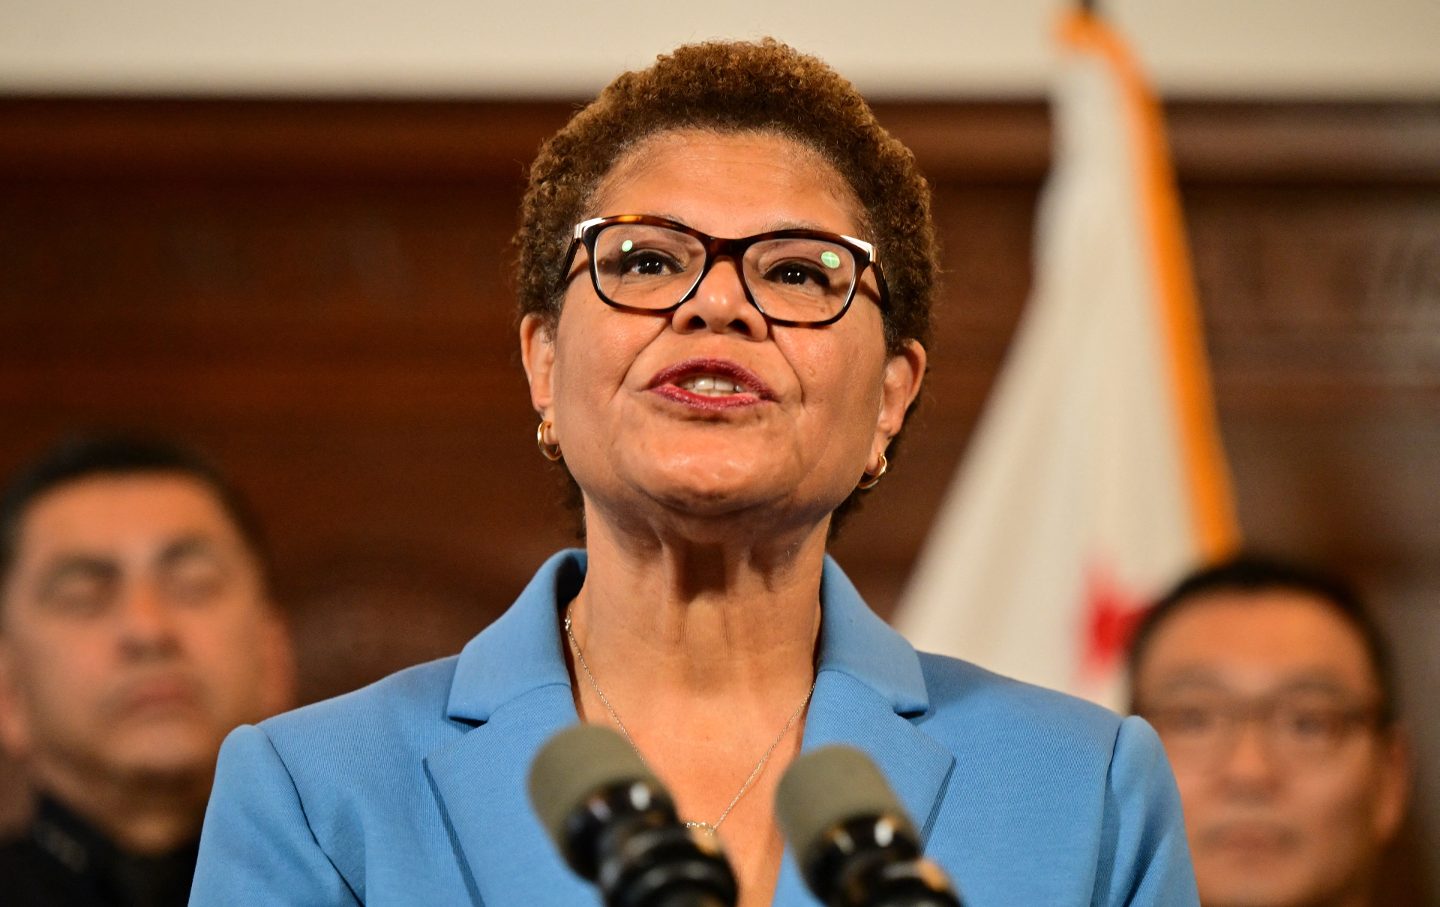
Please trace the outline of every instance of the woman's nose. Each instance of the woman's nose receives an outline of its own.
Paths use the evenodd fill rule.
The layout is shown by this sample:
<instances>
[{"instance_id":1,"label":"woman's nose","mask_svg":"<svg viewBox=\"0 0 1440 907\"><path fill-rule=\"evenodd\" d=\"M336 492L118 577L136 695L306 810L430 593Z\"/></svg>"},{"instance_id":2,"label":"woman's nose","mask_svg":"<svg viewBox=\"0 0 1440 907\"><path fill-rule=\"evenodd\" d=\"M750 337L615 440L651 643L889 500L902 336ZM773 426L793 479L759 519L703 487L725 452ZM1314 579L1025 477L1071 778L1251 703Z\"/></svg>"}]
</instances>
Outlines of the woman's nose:
<instances>
[{"instance_id":1,"label":"woman's nose","mask_svg":"<svg viewBox=\"0 0 1440 907\"><path fill-rule=\"evenodd\" d=\"M672 316L672 323L676 330L683 332L713 331L719 333L736 333L750 339L763 339L768 335L769 325L763 314L750 300L737 261L723 256L715 261L689 298L676 309Z\"/></svg>"}]
</instances>

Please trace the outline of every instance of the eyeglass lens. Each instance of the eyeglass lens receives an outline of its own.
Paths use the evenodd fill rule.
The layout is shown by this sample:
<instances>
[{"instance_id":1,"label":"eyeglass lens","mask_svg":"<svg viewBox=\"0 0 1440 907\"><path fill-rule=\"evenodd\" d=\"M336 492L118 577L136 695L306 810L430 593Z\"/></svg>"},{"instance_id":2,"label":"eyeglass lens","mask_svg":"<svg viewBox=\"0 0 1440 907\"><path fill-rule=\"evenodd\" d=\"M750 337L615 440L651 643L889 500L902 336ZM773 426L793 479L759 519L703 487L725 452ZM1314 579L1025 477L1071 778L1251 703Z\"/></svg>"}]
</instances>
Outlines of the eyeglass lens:
<instances>
[{"instance_id":1,"label":"eyeglass lens","mask_svg":"<svg viewBox=\"0 0 1440 907\"><path fill-rule=\"evenodd\" d=\"M1348 739L1351 733L1371 717L1371 711L1321 698L1278 699L1252 701L1201 698L1191 701L1182 700L1158 706L1145 711L1173 757L1202 761L1223 758L1235 745L1243 728L1252 721L1258 722L1271 752L1278 757L1298 761L1330 756Z\"/></svg>"},{"instance_id":2,"label":"eyeglass lens","mask_svg":"<svg viewBox=\"0 0 1440 907\"><path fill-rule=\"evenodd\" d=\"M827 320L839 313L850 299L858 276L855 255L845 246L817 238L776 238L758 241L746 248L741 264L743 282L762 311L774 318L803 323ZM684 300L703 277L707 249L696 237L655 224L610 224L600 231L594 242L594 274L599 292L610 301L623 306L642 309L667 309Z\"/></svg>"}]
</instances>

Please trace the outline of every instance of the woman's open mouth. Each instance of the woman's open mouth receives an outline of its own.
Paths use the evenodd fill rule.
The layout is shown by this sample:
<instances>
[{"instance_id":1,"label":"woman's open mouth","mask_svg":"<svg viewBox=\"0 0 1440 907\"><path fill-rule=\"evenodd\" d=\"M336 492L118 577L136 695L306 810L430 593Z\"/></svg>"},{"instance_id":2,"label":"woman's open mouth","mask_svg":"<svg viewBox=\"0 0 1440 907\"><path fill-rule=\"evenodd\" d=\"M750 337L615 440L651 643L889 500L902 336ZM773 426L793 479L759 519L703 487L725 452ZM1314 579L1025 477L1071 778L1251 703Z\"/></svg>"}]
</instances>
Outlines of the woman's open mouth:
<instances>
[{"instance_id":1,"label":"woman's open mouth","mask_svg":"<svg viewBox=\"0 0 1440 907\"><path fill-rule=\"evenodd\" d=\"M758 376L736 363L727 360L698 358L683 361L662 369L651 380L648 386L651 391L674 402L695 408L713 410L752 406L773 399L773 394Z\"/></svg>"}]
</instances>

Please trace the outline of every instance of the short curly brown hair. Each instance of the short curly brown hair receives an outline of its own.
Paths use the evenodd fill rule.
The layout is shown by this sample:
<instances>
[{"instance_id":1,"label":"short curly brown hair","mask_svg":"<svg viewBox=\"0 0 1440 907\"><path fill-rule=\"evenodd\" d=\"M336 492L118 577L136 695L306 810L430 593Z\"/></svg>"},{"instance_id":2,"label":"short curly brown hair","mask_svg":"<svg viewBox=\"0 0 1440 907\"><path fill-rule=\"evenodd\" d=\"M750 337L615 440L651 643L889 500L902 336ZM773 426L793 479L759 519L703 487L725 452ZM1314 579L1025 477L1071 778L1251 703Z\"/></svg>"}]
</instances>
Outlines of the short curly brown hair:
<instances>
[{"instance_id":1,"label":"short curly brown hair","mask_svg":"<svg viewBox=\"0 0 1440 907\"><path fill-rule=\"evenodd\" d=\"M537 313L553 326L559 314L565 288L563 265L575 223L596 212L586 211L599 184L625 152L652 135L680 129L700 129L727 133L757 131L782 135L818 152L835 167L862 207L862 227L876 245L890 296L883 317L887 349L896 354L908 338L926 342L939 263L927 184L909 150L884 130L852 84L819 60L770 38L757 42L710 42L681 46L645 70L623 73L542 146L531 168L517 235L517 286L521 315Z\"/></svg>"}]
</instances>

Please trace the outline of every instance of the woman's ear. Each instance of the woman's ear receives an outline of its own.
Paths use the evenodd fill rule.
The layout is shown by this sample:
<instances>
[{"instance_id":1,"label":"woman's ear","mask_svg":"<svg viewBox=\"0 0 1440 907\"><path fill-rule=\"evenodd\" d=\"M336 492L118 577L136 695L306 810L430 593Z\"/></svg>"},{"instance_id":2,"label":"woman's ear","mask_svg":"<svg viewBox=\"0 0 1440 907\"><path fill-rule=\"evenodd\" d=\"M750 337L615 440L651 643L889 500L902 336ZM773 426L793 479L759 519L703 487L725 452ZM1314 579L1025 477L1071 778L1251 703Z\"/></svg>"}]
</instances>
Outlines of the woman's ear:
<instances>
[{"instance_id":1,"label":"woman's ear","mask_svg":"<svg viewBox=\"0 0 1440 907\"><path fill-rule=\"evenodd\" d=\"M925 374L927 359L926 350L917 340L906 340L903 351L889 357L885 367L882 383L882 399L876 429L877 453L883 453L885 446L902 428L907 410L918 395Z\"/></svg>"},{"instance_id":2,"label":"woman's ear","mask_svg":"<svg viewBox=\"0 0 1440 907\"><path fill-rule=\"evenodd\" d=\"M548 417L550 407L553 401L554 338L552 325L543 317L533 312L522 317L519 336L522 360L529 384L533 408L544 417Z\"/></svg>"}]
</instances>

